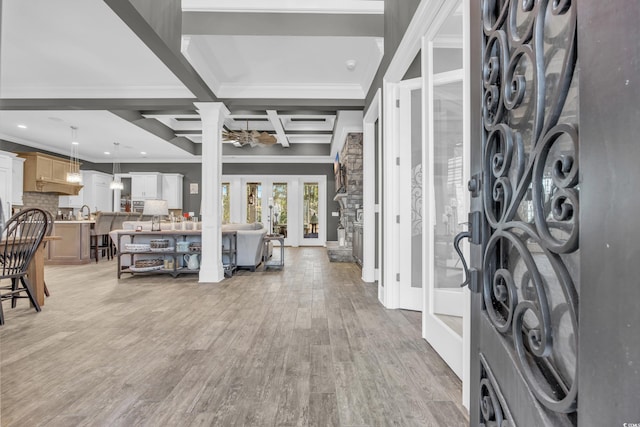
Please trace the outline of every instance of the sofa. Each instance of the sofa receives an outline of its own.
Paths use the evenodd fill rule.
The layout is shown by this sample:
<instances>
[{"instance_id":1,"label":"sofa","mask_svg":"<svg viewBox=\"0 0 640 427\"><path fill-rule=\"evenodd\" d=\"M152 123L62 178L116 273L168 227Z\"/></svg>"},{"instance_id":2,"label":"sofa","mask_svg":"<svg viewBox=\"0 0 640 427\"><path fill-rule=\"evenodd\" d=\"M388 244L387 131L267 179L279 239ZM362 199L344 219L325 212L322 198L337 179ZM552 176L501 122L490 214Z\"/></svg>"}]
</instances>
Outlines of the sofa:
<instances>
[{"instance_id":1,"label":"sofa","mask_svg":"<svg viewBox=\"0 0 640 427\"><path fill-rule=\"evenodd\" d=\"M262 223L252 223L246 224L235 223L231 224L222 224L222 232L237 231L237 261L236 263L238 268L247 268L254 272L263 260L263 253L264 245L263 241L264 237L267 233L267 230ZM229 237L223 236L223 247L230 247ZM227 264L229 261L228 255L223 254L223 264Z\"/></svg>"}]
</instances>

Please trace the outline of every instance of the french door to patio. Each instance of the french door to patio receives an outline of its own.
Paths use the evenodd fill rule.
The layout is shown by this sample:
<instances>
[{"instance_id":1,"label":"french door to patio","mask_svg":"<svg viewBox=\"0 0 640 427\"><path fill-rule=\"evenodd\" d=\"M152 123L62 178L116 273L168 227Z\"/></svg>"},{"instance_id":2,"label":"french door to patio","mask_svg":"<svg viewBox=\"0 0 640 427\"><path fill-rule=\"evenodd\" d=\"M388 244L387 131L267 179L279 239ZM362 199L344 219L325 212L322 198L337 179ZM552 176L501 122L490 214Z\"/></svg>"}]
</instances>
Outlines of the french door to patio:
<instances>
[{"instance_id":1,"label":"french door to patio","mask_svg":"<svg viewBox=\"0 0 640 427\"><path fill-rule=\"evenodd\" d=\"M270 233L285 235L285 245L289 246L310 245L308 246L324 245L326 241L326 176L274 176L270 175L254 176L242 176L224 175L222 181L222 198L223 220L227 222L244 223L261 222Z\"/></svg>"}]
</instances>

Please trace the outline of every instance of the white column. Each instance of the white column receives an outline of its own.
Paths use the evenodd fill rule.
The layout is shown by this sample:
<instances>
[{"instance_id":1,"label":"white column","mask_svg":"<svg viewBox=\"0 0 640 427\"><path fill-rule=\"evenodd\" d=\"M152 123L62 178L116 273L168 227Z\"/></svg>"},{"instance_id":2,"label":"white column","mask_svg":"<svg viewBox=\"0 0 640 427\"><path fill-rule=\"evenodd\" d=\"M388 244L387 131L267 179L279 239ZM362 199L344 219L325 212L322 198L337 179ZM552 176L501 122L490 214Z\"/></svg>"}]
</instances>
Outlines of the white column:
<instances>
[{"instance_id":1,"label":"white column","mask_svg":"<svg viewBox=\"0 0 640 427\"><path fill-rule=\"evenodd\" d=\"M202 125L202 175L201 190L202 234L201 263L199 278L199 283L216 283L224 280L224 272L222 264L221 241L221 224L222 220L221 197L222 153L222 145L221 132L224 120L229 111L223 103L213 103L194 103L201 117Z\"/></svg>"}]
</instances>

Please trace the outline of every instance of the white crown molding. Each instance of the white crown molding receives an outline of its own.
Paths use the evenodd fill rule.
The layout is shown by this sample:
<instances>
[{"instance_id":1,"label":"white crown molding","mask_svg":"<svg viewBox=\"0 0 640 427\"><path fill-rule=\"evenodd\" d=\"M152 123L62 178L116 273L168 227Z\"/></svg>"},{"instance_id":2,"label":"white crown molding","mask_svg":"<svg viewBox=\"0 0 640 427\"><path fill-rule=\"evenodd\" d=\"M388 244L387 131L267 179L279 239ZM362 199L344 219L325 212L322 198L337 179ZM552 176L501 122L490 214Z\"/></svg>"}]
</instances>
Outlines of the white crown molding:
<instances>
[{"instance_id":1,"label":"white crown molding","mask_svg":"<svg viewBox=\"0 0 640 427\"><path fill-rule=\"evenodd\" d=\"M335 14L384 14L384 1L380 0L371 0L367 1L355 0L309 0L302 2L294 0L182 0L182 10L186 12L241 12L264 13L312 13Z\"/></svg>"},{"instance_id":2,"label":"white crown molding","mask_svg":"<svg viewBox=\"0 0 640 427\"><path fill-rule=\"evenodd\" d=\"M70 153L68 149L67 150L63 150L58 147L43 144L22 138L12 135L4 133L0 133L0 139L10 142L48 151L63 155L68 157ZM87 160L93 162L91 159L84 157L80 160Z\"/></svg>"},{"instance_id":3,"label":"white crown molding","mask_svg":"<svg viewBox=\"0 0 640 427\"><path fill-rule=\"evenodd\" d=\"M304 164L313 163L311 164L320 163L333 163L334 159L330 156L258 156L246 155L242 156L232 155L222 155L222 163L306 163Z\"/></svg>"},{"instance_id":4,"label":"white crown molding","mask_svg":"<svg viewBox=\"0 0 640 427\"><path fill-rule=\"evenodd\" d=\"M63 99L76 98L80 99L99 98L194 98L194 95L186 87L177 85L175 86L118 86L114 87L100 86L60 86L54 87L20 86L4 87L0 92L0 97L18 99L26 98L37 99Z\"/></svg>"},{"instance_id":5,"label":"white crown molding","mask_svg":"<svg viewBox=\"0 0 640 427\"><path fill-rule=\"evenodd\" d=\"M223 83L215 95L221 98L242 98L303 99L307 98L318 99L364 99L366 95L362 85L358 84L311 84L289 85L260 85Z\"/></svg>"}]
</instances>

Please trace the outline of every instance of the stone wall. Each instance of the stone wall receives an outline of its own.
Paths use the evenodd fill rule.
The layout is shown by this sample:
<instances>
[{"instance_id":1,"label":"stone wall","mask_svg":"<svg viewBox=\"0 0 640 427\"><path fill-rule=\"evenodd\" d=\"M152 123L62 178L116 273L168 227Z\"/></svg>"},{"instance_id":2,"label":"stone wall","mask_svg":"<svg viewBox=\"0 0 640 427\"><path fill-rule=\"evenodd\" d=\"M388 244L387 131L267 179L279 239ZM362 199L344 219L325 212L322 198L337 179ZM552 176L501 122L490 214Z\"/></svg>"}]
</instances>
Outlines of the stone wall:
<instances>
[{"instance_id":1,"label":"stone wall","mask_svg":"<svg viewBox=\"0 0 640 427\"><path fill-rule=\"evenodd\" d=\"M59 196L57 193L35 192L23 192L23 208L38 208L49 211L54 217L57 213L59 204Z\"/></svg>"},{"instance_id":2,"label":"stone wall","mask_svg":"<svg viewBox=\"0 0 640 427\"><path fill-rule=\"evenodd\" d=\"M341 223L345 227L346 235L346 245L352 248L353 234L353 224L356 218L356 210L362 208L363 198L363 133L349 133L340 155L341 164L345 167L346 189L347 196L346 203L346 208L341 209Z\"/></svg>"}]
</instances>

